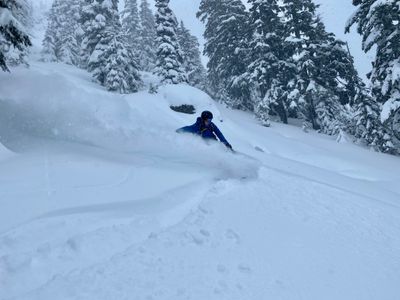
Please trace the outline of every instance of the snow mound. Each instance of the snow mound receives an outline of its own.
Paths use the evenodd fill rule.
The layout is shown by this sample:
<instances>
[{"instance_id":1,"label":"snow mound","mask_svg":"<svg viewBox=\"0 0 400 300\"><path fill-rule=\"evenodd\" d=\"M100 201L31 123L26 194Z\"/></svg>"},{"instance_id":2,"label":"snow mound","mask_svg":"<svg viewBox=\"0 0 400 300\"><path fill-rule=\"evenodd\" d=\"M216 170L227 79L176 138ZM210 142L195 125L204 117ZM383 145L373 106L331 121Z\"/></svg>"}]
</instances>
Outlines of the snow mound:
<instances>
[{"instance_id":1,"label":"snow mound","mask_svg":"<svg viewBox=\"0 0 400 300\"><path fill-rule=\"evenodd\" d=\"M206 94L202 92L195 88L185 84L180 85L176 86L167 85L160 88L159 93L169 104L170 106L191 105L196 108L196 113L200 114L203 110L218 111L215 105L213 100ZM214 117L219 118L219 113Z\"/></svg>"},{"instance_id":2,"label":"snow mound","mask_svg":"<svg viewBox=\"0 0 400 300\"><path fill-rule=\"evenodd\" d=\"M204 109L213 111L216 120L222 120L222 116L212 99L202 91L184 84L171 86L160 86L157 94L150 94L146 91L128 95L113 94L104 90L94 83L87 72L62 64L33 63L30 69L16 67L11 74L0 74L0 89L2 93L0 99L0 132L6 145L17 152L32 148L31 137L60 141L65 141L95 146L133 155L149 155L171 159L197 166L202 169L212 168L215 178L253 178L257 175L258 167L256 162L244 157L234 157L220 143L206 144L202 139L175 133L177 128L194 123L197 116L176 113L169 106L187 104L193 106L198 116Z\"/></svg>"},{"instance_id":3,"label":"snow mound","mask_svg":"<svg viewBox=\"0 0 400 300\"><path fill-rule=\"evenodd\" d=\"M76 74L70 74L57 70L58 66L54 64L44 65L45 64L33 65L30 69L20 68L15 69L11 74L1 74L0 90L2 91L0 101L1 127L5 129L2 134L7 141L13 141L16 132L27 135L83 142L92 142L113 132L124 130L128 127L130 119L128 104L120 97L116 97L103 91L78 84L75 76L91 78L85 72L64 66L64 69Z\"/></svg>"},{"instance_id":4,"label":"snow mound","mask_svg":"<svg viewBox=\"0 0 400 300\"><path fill-rule=\"evenodd\" d=\"M7 159L13 156L14 156L14 154L4 146L0 143L0 161L6 160Z\"/></svg>"},{"instance_id":5,"label":"snow mound","mask_svg":"<svg viewBox=\"0 0 400 300\"><path fill-rule=\"evenodd\" d=\"M2 92L0 98L1 124L3 128L11 129L12 133L8 134L4 129L3 135L11 140L16 131L23 134L63 140L91 143L98 146L115 145L116 140L121 144L137 135L150 136L155 135L163 136L167 133L174 132L176 128L194 122L193 116L181 116L170 109L171 105L189 104L194 106L197 112L207 109L215 111L218 116L218 111L210 97L197 89L186 85L160 87L158 94L150 94L145 91L130 95L113 94L99 88L91 79L90 74L72 67L64 65L35 63L30 69L17 68L10 74L0 74L0 88Z\"/></svg>"}]
</instances>

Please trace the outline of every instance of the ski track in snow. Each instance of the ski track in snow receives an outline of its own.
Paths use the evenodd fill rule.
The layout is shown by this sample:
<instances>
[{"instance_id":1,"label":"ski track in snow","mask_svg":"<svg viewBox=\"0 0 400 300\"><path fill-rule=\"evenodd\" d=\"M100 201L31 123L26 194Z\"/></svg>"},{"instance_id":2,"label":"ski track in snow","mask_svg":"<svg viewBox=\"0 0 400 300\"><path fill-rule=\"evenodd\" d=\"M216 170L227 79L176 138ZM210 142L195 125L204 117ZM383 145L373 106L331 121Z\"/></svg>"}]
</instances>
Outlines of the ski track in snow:
<instances>
[{"instance_id":1,"label":"ski track in snow","mask_svg":"<svg viewBox=\"0 0 400 300\"><path fill-rule=\"evenodd\" d=\"M38 290L37 286L44 286L55 278L73 272L77 265L81 267L95 265L102 261L107 260L127 248L133 243L138 243L151 237L177 223L189 215L192 210L196 208L215 180L207 174L206 178L184 184L165 191L156 196L126 201L115 201L90 205L81 205L50 211L24 222L0 236L0 285L7 296L14 295L20 297L24 294L28 293L28 298L33 297L28 291ZM86 184L66 186L59 186L51 183L57 178L56 174L65 166L65 162L60 163L60 154L44 151L38 156L43 173L34 164L30 167L37 172L43 174L43 186L35 190L25 190L23 194L44 193L46 198L53 198L60 194L85 190L116 190L125 185L136 185L133 178L133 171L141 171L132 165L125 168L128 170L119 178L103 184ZM145 164L142 160L140 165L169 169L175 167L182 169L179 165L189 166L193 169L193 164L181 157L175 159L159 155L147 155L143 153L128 153L137 157L147 157ZM90 258L94 250L105 241L111 245L94 259ZM216 174L217 178L235 178L235 174L230 172L228 167L226 175L219 170ZM14 197L21 194L13 190L2 193L1 197ZM100 156L106 154L101 151Z\"/></svg>"},{"instance_id":2,"label":"ski track in snow","mask_svg":"<svg viewBox=\"0 0 400 300\"><path fill-rule=\"evenodd\" d=\"M310 176L301 175L301 174L284 170L267 164L263 164L262 166L269 169L280 173L285 174L291 177L302 178L307 181L315 183L329 187L335 190L341 191L361 198L366 199L380 203L395 209L400 210L400 204L398 200L400 197L400 193L390 192L386 192L386 198L389 198L391 200L383 200L382 198L376 197L371 196L366 193L360 191L365 190L369 183L357 180L355 180L346 176L345 179L348 183L353 183L352 188L341 187L340 185L336 184L332 184L320 179L313 178ZM339 183L341 180L340 176L332 172L327 171L320 169L316 168L314 169L318 169L318 173L326 173L330 178L334 177L338 177ZM274 157L274 161L280 158ZM360 190L355 192L354 189ZM311 168L308 165L307 168Z\"/></svg>"},{"instance_id":3,"label":"ski track in snow","mask_svg":"<svg viewBox=\"0 0 400 300\"><path fill-rule=\"evenodd\" d=\"M282 299L293 299L292 289L296 291L295 299L310 299L310 292L300 286L305 283L297 276L279 269L285 267L294 270L298 268L309 273L327 273L332 280L341 282L342 272L354 272L354 267L361 268L372 275L371 270L362 265L363 260L358 257L373 259L380 252L373 248L369 250L357 247L359 241L351 240L356 236L360 240L373 238L382 245L391 241L391 233L379 231L379 210L369 210L352 204L344 208L334 201L317 199L318 190L290 191L286 199L297 196L304 201L281 201L283 194L287 194L285 174L278 175L274 186L270 185L271 181L262 174L265 185L260 185L253 181L238 185L230 180L216 182L191 208L190 213L183 214L180 222L156 231L151 227L139 242L136 236L120 247L120 251L115 252L116 247L96 262L87 263L91 251L90 244L98 245L95 240L120 243L120 239L126 238L140 223L143 230L151 222L145 219L135 220L130 224L99 228L68 239L61 247L54 249L43 247L37 250L39 258L29 258L30 268L41 265L40 260L46 260L45 267L52 266L48 262L50 255L63 262L76 259L86 251L86 267L81 265L79 269L70 268L50 276L38 286L17 299L46 299L57 293L59 299L88 299L93 296L97 299L131 299L132 295L139 295L137 299L202 299L206 298L227 299L265 299L266 295ZM294 259L299 255L309 255L315 251L322 251L314 265L292 266L285 261L288 257ZM270 195L268 203L259 197L249 197L249 205L239 211L230 210L233 215L226 215L226 205L238 206L243 199L234 195L260 195L259 190ZM344 253L357 261L350 261L348 269L334 261L342 259L339 254L330 254L330 246L343 242ZM313 231L317 236L316 241L325 238L326 246L316 245L311 236L307 242L295 233L305 229ZM278 260L256 261L262 251ZM388 257L389 263L399 266L399 261L394 250ZM334 283L330 294L326 299L337 299L341 296L340 291L334 291ZM320 263L331 265L331 269L323 270L314 269ZM296 186L302 186L307 179L299 178L292 183ZM271 244L258 242L261 232ZM241 223L247 223L252 215L254 223L246 227ZM342 232L343 228L348 232L342 235L330 235L336 231ZM314 228L314 224L325 224L322 230ZM343 193L332 198L337 200L347 194ZM263 217L269 217L275 220L264 222ZM273 255L278 248L282 253L278 256ZM256 278L264 278L263 287ZM280 238L275 237L278 224ZM315 188L326 192L324 186ZM390 277L385 279L393 282L394 277ZM59 258L54 252L62 252ZM270 270L280 270L278 274Z\"/></svg>"},{"instance_id":4,"label":"ski track in snow","mask_svg":"<svg viewBox=\"0 0 400 300\"><path fill-rule=\"evenodd\" d=\"M339 275L345 272L356 275L353 268L361 268L381 284L370 268L363 267L364 259L373 260L378 255L385 255L390 263L384 267L389 271L385 278L389 285L395 280L395 268L390 271L389 266L395 266L399 271L400 263L397 255L399 240L393 238L400 229L398 222L393 224L391 233L381 223L381 216L390 217L384 222L395 222L397 208L382 206L380 200L307 176L301 175L292 169L300 163L288 160L285 166L289 171L273 166L271 162L285 159L262 153L267 159L261 161L259 157L260 177L251 180L225 179L212 183L212 177L180 186L151 198L74 207L48 212L2 235L0 242L0 282L9 299L48 299L55 295L60 299L130 299L134 293L138 299L265 299L266 295L275 299L309 299L313 296L321 296L318 291L310 292L300 277L285 271L275 272L284 267L296 274L297 267L313 276L324 275L344 287ZM129 182L134 167L128 167L126 173L111 183L103 185L88 185L74 188L96 188L113 189ZM44 153L45 191L54 191L49 182L52 170L51 155ZM342 263L340 254L332 255L337 261L332 261L331 247L339 243L346 245L341 255L351 255L349 270ZM299 262L297 258L313 254L318 260L297 266L287 265L286 258ZM344 289L344 295L334 291L332 283L331 296L325 299L349 298L350 287ZM354 293L354 297L372 295L376 290L372 287L364 292ZM298 233L302 230L314 232L316 239L311 233L305 242ZM378 248L364 249L365 242L381 244ZM264 252L275 260L256 261ZM259 243L259 233L264 233L269 243ZM320 265L331 265L331 269L319 270ZM366 199L378 201L372 208ZM293 190L287 190L287 181L293 186ZM314 167L300 164L303 170ZM152 159L159 163L164 159L156 157ZM317 243L327 238L325 246ZM173 162L179 170L180 161ZM242 201L250 202L243 208ZM268 195L267 200L259 195ZM315 247L323 253L317 254ZM363 279L362 284L371 283ZM283 253L275 253L279 248Z\"/></svg>"},{"instance_id":5,"label":"ski track in snow","mask_svg":"<svg viewBox=\"0 0 400 300\"><path fill-rule=\"evenodd\" d=\"M58 278L74 274L76 266L84 269L112 260L121 253L125 253L133 245L151 239L188 216L194 208L198 206L202 199L202 194L209 192L210 181L203 181L180 187L153 199L144 199L140 201L127 202L72 208L48 213L28 223L25 228L23 226L2 237L0 244L1 255L0 266L4 273L2 277L7 279L3 284L4 290L9 296L22 289L27 293L27 299L41 299L41 296L33 295L41 290L40 286L45 287ZM100 224L88 231L93 218L85 216L86 213L104 214L106 220L111 214L112 220L108 226ZM61 241L53 241L47 238L43 240L29 240L30 233L36 239L39 231L46 235L52 235L48 230L49 226L55 228L55 236L61 236L66 237ZM98 246L105 242L110 245L105 249L102 245L102 253L93 260L91 256ZM79 214L78 220L79 230L74 223L75 219L67 216ZM184 203L179 203L189 191L191 196ZM74 230L79 232L82 227L87 229L79 235ZM40 287L32 289L29 283ZM193 238L197 243L201 243L200 239ZM37 274L32 281L32 272ZM14 245L20 250L16 254ZM23 236L18 236L21 231ZM54 271L52 266L57 266Z\"/></svg>"}]
</instances>

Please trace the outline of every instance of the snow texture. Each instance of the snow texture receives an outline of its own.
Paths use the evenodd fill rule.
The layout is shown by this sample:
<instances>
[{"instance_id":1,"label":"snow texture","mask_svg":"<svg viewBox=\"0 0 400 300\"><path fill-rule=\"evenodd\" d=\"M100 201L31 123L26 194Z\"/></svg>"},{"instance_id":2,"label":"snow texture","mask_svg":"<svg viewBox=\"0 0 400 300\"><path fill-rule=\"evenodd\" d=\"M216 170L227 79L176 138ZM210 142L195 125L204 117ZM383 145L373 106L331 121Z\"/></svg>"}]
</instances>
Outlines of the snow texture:
<instances>
[{"instance_id":1,"label":"snow texture","mask_svg":"<svg viewBox=\"0 0 400 300\"><path fill-rule=\"evenodd\" d=\"M1 142L20 154L7 157L10 151L1 149L0 190L0 299L131 299L134 294L136 299L297 299L395 299L398 293L400 234L400 190L398 184L400 162L397 157L374 153L351 144L337 144L332 138L314 133L305 134L299 128L274 123L272 128L261 127L248 113L228 110L214 103L206 94L186 85L160 87L158 94L139 93L132 95L112 95L91 82L90 74L67 65L46 63L32 63L30 69L14 68L11 74L0 74ZM192 104L198 114L205 109L213 111L215 121L238 153L228 153L220 143L207 144L197 137L176 134L174 129L194 122L194 116L173 112L169 105ZM18 81L25 89L14 89Z\"/></svg>"},{"instance_id":2,"label":"snow texture","mask_svg":"<svg viewBox=\"0 0 400 300\"><path fill-rule=\"evenodd\" d=\"M13 156L13 153L3 145L0 142L0 161L8 159Z\"/></svg>"}]
</instances>

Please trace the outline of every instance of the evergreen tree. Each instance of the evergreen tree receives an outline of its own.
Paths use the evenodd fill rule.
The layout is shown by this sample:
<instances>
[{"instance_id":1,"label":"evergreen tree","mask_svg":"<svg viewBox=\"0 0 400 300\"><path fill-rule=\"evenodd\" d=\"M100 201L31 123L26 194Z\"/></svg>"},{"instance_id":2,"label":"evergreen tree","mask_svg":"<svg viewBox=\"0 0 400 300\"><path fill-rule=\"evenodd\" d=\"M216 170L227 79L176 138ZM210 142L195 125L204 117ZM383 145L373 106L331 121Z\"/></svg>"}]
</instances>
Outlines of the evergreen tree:
<instances>
[{"instance_id":1,"label":"evergreen tree","mask_svg":"<svg viewBox=\"0 0 400 300\"><path fill-rule=\"evenodd\" d=\"M52 5L49 16L48 24L43 42L42 59L46 61L66 62L64 63L80 66L80 47L79 32L80 26L78 22L80 15L80 0L55 0Z\"/></svg>"},{"instance_id":2,"label":"evergreen tree","mask_svg":"<svg viewBox=\"0 0 400 300\"><path fill-rule=\"evenodd\" d=\"M250 12L250 26L252 34L249 43L250 53L250 59L249 72L251 77L256 83L259 93L260 98L257 102L255 113L262 121L267 122L268 115L270 111L278 114L283 122L287 124L288 112L286 100L288 97L285 88L288 83L288 75L294 73L293 66L286 62L290 59L288 58L284 39L284 27L280 16L281 8L278 4L278 0L248 0L251 5Z\"/></svg>"},{"instance_id":3,"label":"evergreen tree","mask_svg":"<svg viewBox=\"0 0 400 300\"><path fill-rule=\"evenodd\" d=\"M56 14L58 14L57 7L59 6L60 0L55 0L53 3L49 13L48 19L48 23L43 41L42 42L42 46L43 46L41 54L42 56L42 60L48 62L54 62L58 60L57 58L58 54L57 52L58 42L60 38L60 24Z\"/></svg>"},{"instance_id":4,"label":"evergreen tree","mask_svg":"<svg viewBox=\"0 0 400 300\"><path fill-rule=\"evenodd\" d=\"M115 35L115 30L111 24L103 29L100 33L99 40L96 45L91 55L88 60L87 69L100 84L104 86L105 84L107 73L106 64L107 56L109 47L111 44Z\"/></svg>"},{"instance_id":5,"label":"evergreen tree","mask_svg":"<svg viewBox=\"0 0 400 300\"><path fill-rule=\"evenodd\" d=\"M196 37L192 35L189 30L185 27L183 22L181 21L180 25L177 32L179 44L183 54L183 65L184 69L187 74L189 84L204 90L205 88L205 83L206 71L201 61L201 56L199 48L199 43Z\"/></svg>"},{"instance_id":6,"label":"evergreen tree","mask_svg":"<svg viewBox=\"0 0 400 300\"><path fill-rule=\"evenodd\" d=\"M33 25L33 16L32 14L33 8L31 3L30 0L19 0L15 1L9 1L11 2L9 3L14 2L16 3L14 12L15 14L16 19L21 22L22 25L29 31L29 30Z\"/></svg>"},{"instance_id":7,"label":"evergreen tree","mask_svg":"<svg viewBox=\"0 0 400 300\"><path fill-rule=\"evenodd\" d=\"M20 1L0 0L0 68L4 71L9 71L7 64L15 62L19 63L24 62L24 58L28 47L31 46L31 42L25 27L23 25L23 21L20 17L24 15L24 5ZM12 57L16 54L16 58ZM12 51L18 51L16 53Z\"/></svg>"},{"instance_id":8,"label":"evergreen tree","mask_svg":"<svg viewBox=\"0 0 400 300\"><path fill-rule=\"evenodd\" d=\"M81 65L80 52L81 51L80 46L82 35L81 31L81 27L79 23L81 3L80 0L72 0L66 1L64 0L64 4L65 8L61 9L65 12L65 19L62 28L62 35L61 33L59 60L64 62L68 64L79 66Z\"/></svg>"},{"instance_id":9,"label":"evergreen tree","mask_svg":"<svg viewBox=\"0 0 400 300\"><path fill-rule=\"evenodd\" d=\"M183 67L183 59L181 50L179 46L177 35L177 30L178 24L175 15L169 7L169 0L156 0L157 13L156 14L157 41L158 45L157 54L157 64L155 72L162 78L162 82L176 84L188 81Z\"/></svg>"},{"instance_id":10,"label":"evergreen tree","mask_svg":"<svg viewBox=\"0 0 400 300\"><path fill-rule=\"evenodd\" d=\"M103 38L102 33L104 33L107 26L113 26L113 23L119 21L118 16L118 0L84 0L81 13L80 22L82 25L82 29L84 32L84 37L82 41L82 54L83 66L86 67L90 57L93 53L99 41Z\"/></svg>"},{"instance_id":11,"label":"evergreen tree","mask_svg":"<svg viewBox=\"0 0 400 300\"><path fill-rule=\"evenodd\" d=\"M320 129L324 132L334 134L339 131L346 114L342 104L349 103L354 95L349 91L354 90L352 78L354 67L352 60L343 42L336 39L332 33L326 32L324 25L316 13L317 6L310 0L283 0L286 32L286 42L290 44L286 49L292 49L292 60L296 67L295 77L288 86L289 106L294 109L296 114L312 125L313 129ZM329 124L335 122L335 131Z\"/></svg>"},{"instance_id":12,"label":"evergreen tree","mask_svg":"<svg viewBox=\"0 0 400 300\"><path fill-rule=\"evenodd\" d=\"M347 105L353 112L353 114L349 114L347 121L344 123L343 130L353 136L365 142L366 144L371 145L372 141L376 141L376 130L379 126L376 112L379 106L371 96L364 82L359 76L357 70L353 67L347 68L347 89L342 91L341 100L341 104ZM347 46L351 66L354 66L354 59L351 55ZM376 124L378 127L373 128L372 124Z\"/></svg>"},{"instance_id":13,"label":"evergreen tree","mask_svg":"<svg viewBox=\"0 0 400 300\"><path fill-rule=\"evenodd\" d=\"M329 90L319 90L319 97L318 101L315 101L315 113L320 131L320 132L331 135L338 135L341 131L346 132L350 118L351 111L347 111L345 107L340 104L339 97L335 95Z\"/></svg>"},{"instance_id":14,"label":"evergreen tree","mask_svg":"<svg viewBox=\"0 0 400 300\"><path fill-rule=\"evenodd\" d=\"M400 74L399 70L400 66L400 6L398 0L389 0L385 1L371 0L353 0L353 5L358 6L358 9L346 27L347 33L353 24L358 23L357 30L362 37L363 42L362 47L365 52L370 51L373 46L377 46L375 61L373 63L373 69L369 76L373 85L372 92L380 103L384 103L391 99L400 99Z\"/></svg>"},{"instance_id":15,"label":"evergreen tree","mask_svg":"<svg viewBox=\"0 0 400 300\"><path fill-rule=\"evenodd\" d=\"M357 31L362 37L362 47L365 52L369 52L376 45L376 56L372 65L373 69L368 75L372 85L372 93L376 100L383 105L383 111L381 114L382 121L386 124L387 130L385 145L393 145L393 149L388 152L395 152L394 148L399 149L400 141L396 138L396 134L391 127L395 116L395 112L400 106L400 6L398 0L388 0L384 1L372 0L353 0L353 5L357 6L358 10L349 21L346 27L347 33L350 29L357 22Z\"/></svg>"},{"instance_id":16,"label":"evergreen tree","mask_svg":"<svg viewBox=\"0 0 400 300\"><path fill-rule=\"evenodd\" d=\"M122 13L122 28L124 33L126 37L127 42L132 51L137 52L140 46L139 45L140 23L137 0L125 0L125 5L124 9Z\"/></svg>"},{"instance_id":17,"label":"evergreen tree","mask_svg":"<svg viewBox=\"0 0 400 300\"><path fill-rule=\"evenodd\" d=\"M92 3L92 7L87 7L87 11L91 9L97 13L95 23L88 20L86 24L90 25L89 29L93 29L93 24L99 24L103 26L98 32L97 42L88 60L87 69L99 83L111 91L117 91L121 93L127 93L137 91L140 84L140 79L138 71L137 63L131 50L128 46L123 34L120 34L122 27L119 17L118 10L118 1L97 0ZM87 45L93 45L96 41L87 39Z\"/></svg>"},{"instance_id":18,"label":"evergreen tree","mask_svg":"<svg viewBox=\"0 0 400 300\"><path fill-rule=\"evenodd\" d=\"M139 17L140 15L140 38L139 42L140 46L139 53L139 60L141 69L145 71L153 71L155 67L156 61L156 27L153 13L148 4L147 0L142 0L140 6Z\"/></svg>"},{"instance_id":19,"label":"evergreen tree","mask_svg":"<svg viewBox=\"0 0 400 300\"><path fill-rule=\"evenodd\" d=\"M323 26L316 17L316 6L311 1L295 0L283 0L283 7L286 20L286 39L291 45L293 61L296 67L295 78L290 86L291 89L288 95L295 95L296 97L291 98L291 107L296 109L296 114L307 122L311 123L314 129L319 129L317 122L316 105L315 100L321 99L320 95L327 91L315 81L319 71L315 61L316 55L317 44L323 41L324 32Z\"/></svg>"},{"instance_id":20,"label":"evergreen tree","mask_svg":"<svg viewBox=\"0 0 400 300\"><path fill-rule=\"evenodd\" d=\"M137 92L140 85L140 78L136 62L132 51L124 45L123 36L119 36L114 33L104 50L97 59L104 64L104 68L101 69L102 74L95 74L103 81L102 84L110 91L115 91L121 93Z\"/></svg>"},{"instance_id":21,"label":"evergreen tree","mask_svg":"<svg viewBox=\"0 0 400 300\"><path fill-rule=\"evenodd\" d=\"M336 39L333 34L328 34L325 41L320 46L317 50L317 65L319 69L318 84L323 87L330 96L327 98L321 97L317 102L317 115L322 131L329 134L338 134L341 130L346 131L350 123L350 116L346 105L354 103L356 97L360 97L364 94L356 94L365 89L355 69L352 57L345 47L345 43ZM326 122L327 118L322 118L322 115L328 116L336 126L330 125Z\"/></svg>"},{"instance_id":22,"label":"evergreen tree","mask_svg":"<svg viewBox=\"0 0 400 300\"><path fill-rule=\"evenodd\" d=\"M355 99L353 123L352 125L354 129L353 133L355 137L363 142L367 145L373 148L378 151L388 152L390 146L385 138L387 136L386 131L379 120L380 106L373 98L369 93L367 93L365 87L357 92ZM363 84L362 82L359 84Z\"/></svg>"},{"instance_id":23,"label":"evergreen tree","mask_svg":"<svg viewBox=\"0 0 400 300\"><path fill-rule=\"evenodd\" d=\"M222 0L218 1L210 0L201 0L200 7L197 16L206 26L204 36L206 40L204 52L209 58L208 66L208 81L213 94L219 99L227 103L229 106L246 109L253 109L253 105L251 97L251 88L247 72L248 54L247 38L248 14L241 0Z\"/></svg>"}]
</instances>

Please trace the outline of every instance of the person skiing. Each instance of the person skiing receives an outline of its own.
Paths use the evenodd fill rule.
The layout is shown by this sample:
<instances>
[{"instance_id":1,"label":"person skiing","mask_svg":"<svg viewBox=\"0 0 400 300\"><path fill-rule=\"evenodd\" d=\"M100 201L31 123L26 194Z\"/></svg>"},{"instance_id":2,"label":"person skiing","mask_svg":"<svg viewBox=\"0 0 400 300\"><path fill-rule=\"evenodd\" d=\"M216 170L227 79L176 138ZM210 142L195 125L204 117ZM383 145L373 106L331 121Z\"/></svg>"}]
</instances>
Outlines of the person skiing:
<instances>
[{"instance_id":1,"label":"person skiing","mask_svg":"<svg viewBox=\"0 0 400 300\"><path fill-rule=\"evenodd\" d=\"M233 150L231 145L229 143L225 138L217 126L212 122L213 114L209 111L203 111L200 118L198 117L196 122L192 125L183 127L176 130L179 133L183 133L185 132L200 135L202 138L207 139L217 140L217 137L225 146L231 150Z\"/></svg>"}]
</instances>

